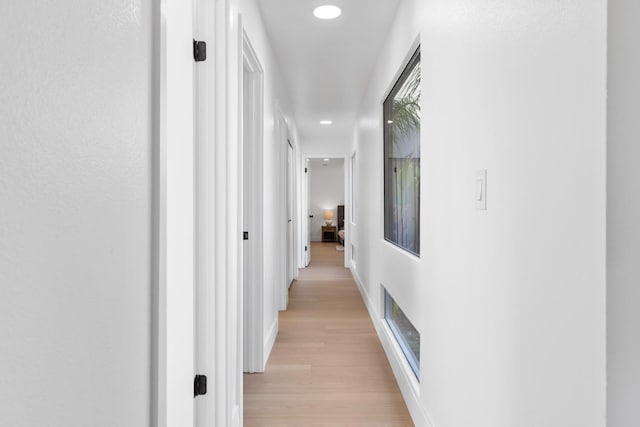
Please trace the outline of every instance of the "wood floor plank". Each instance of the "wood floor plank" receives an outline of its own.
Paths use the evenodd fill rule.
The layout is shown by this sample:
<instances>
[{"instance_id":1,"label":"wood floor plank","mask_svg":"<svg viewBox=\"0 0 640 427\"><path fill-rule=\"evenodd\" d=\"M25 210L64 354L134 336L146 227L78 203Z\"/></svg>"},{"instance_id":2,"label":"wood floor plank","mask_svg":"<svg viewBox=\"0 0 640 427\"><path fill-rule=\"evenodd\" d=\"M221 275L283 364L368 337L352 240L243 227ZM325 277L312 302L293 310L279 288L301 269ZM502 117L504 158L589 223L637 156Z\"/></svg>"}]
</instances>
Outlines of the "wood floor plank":
<instances>
[{"instance_id":1,"label":"wood floor plank","mask_svg":"<svg viewBox=\"0 0 640 427\"><path fill-rule=\"evenodd\" d=\"M335 250L335 243L312 243L312 264L300 273L299 278L291 287L288 310L280 314L279 325L280 329L265 374L244 374L244 425L248 427L403 427L414 426L365 306L349 270L342 267L344 253Z\"/></svg>"}]
</instances>

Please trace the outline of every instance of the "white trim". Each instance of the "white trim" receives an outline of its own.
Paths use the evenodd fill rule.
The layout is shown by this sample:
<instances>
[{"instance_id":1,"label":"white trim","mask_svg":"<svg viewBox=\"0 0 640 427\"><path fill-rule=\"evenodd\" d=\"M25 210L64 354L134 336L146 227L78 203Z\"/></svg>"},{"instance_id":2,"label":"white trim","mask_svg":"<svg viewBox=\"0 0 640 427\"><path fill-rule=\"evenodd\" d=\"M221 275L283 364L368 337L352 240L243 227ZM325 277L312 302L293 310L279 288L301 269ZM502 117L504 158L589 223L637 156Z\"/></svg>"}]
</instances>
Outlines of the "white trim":
<instances>
[{"instance_id":1,"label":"white trim","mask_svg":"<svg viewBox=\"0 0 640 427\"><path fill-rule=\"evenodd\" d=\"M240 275L239 282L244 285L242 310L243 314L243 372L264 372L264 280L263 215L263 171L264 71L239 18L239 24L241 36L240 45L240 64L238 69L239 93L239 132L242 149L241 159L239 163L239 180L243 192L241 212L243 217L248 214L246 229L249 233L249 240L243 242L247 247L249 265L245 264L247 260L242 260L243 268L239 270ZM244 127L244 101L245 97L244 76L245 69L251 74L251 86L250 91L252 110L249 114L252 123L249 138L249 142L245 142ZM244 144L248 144L250 167L244 171ZM248 275L246 284L241 274L246 271ZM247 198L244 192L246 182L249 193ZM248 203L245 207L244 202Z\"/></svg>"},{"instance_id":2,"label":"white trim","mask_svg":"<svg viewBox=\"0 0 640 427\"><path fill-rule=\"evenodd\" d=\"M390 363L391 367L411 416L416 426L435 427L430 417L426 412L421 404L419 392L419 385L402 351L389 330L378 310L380 305L372 302L356 270L352 270L352 274L355 280L366 306L377 333Z\"/></svg>"},{"instance_id":3,"label":"white trim","mask_svg":"<svg viewBox=\"0 0 640 427\"><path fill-rule=\"evenodd\" d=\"M234 405L233 409L232 410L232 422L231 426L234 427L241 427L242 425L242 419L239 405Z\"/></svg>"},{"instance_id":4,"label":"white trim","mask_svg":"<svg viewBox=\"0 0 640 427\"><path fill-rule=\"evenodd\" d=\"M299 251L301 261L299 265L300 269L305 268L310 264L311 242L309 224L309 201L310 177L308 169L308 159L301 155L300 160L301 166L300 170L301 184L299 194L300 194L299 207L301 219L299 242L300 240Z\"/></svg>"},{"instance_id":5,"label":"white trim","mask_svg":"<svg viewBox=\"0 0 640 427\"><path fill-rule=\"evenodd\" d=\"M242 38L237 26L238 16L231 13L230 0L215 1L195 0L196 5L194 38L209 41L207 61L195 64L196 94L195 110L196 150L196 232L194 237L196 252L196 357L197 373L209 376L209 387L206 395L200 396L191 403L195 410L195 427L232 426L236 417L242 424L242 292L240 267L242 234L240 216L241 199L240 176L241 147L238 134L239 109L237 71L240 62L238 46Z\"/></svg>"},{"instance_id":6,"label":"white trim","mask_svg":"<svg viewBox=\"0 0 640 427\"><path fill-rule=\"evenodd\" d=\"M166 120L167 114L167 72L166 68L167 46L165 6L168 0L162 0L153 6L153 83L153 139L159 141L153 150L153 205L152 260L152 297L151 308L152 312L151 353L151 425L159 427L167 427L167 299L166 301L167 287L167 176L166 170L167 130Z\"/></svg>"},{"instance_id":7,"label":"white trim","mask_svg":"<svg viewBox=\"0 0 640 427\"><path fill-rule=\"evenodd\" d=\"M194 90L195 190L195 231L194 238L195 258L194 262L195 278L195 332L194 374L207 375L208 378L216 378L216 364L219 356L212 349L216 340L215 326L219 320L217 302L219 298L217 282L219 274L224 274L224 270L219 271L216 254L216 219L219 215L216 205L218 183L224 179L216 161L219 148L215 142L218 133L226 131L214 114L214 107L210 99L215 99L214 93L217 89L217 80L213 74L215 67L215 61L209 62L211 57L219 56L219 45L208 44L208 60L194 65ZM217 14L213 7L202 0L195 0L194 9L194 38L201 40L209 40L213 32L210 23L214 22ZM212 414L217 408L218 387L209 387L208 393L194 399L194 426L201 427L214 423Z\"/></svg>"},{"instance_id":8,"label":"white trim","mask_svg":"<svg viewBox=\"0 0 640 427\"><path fill-rule=\"evenodd\" d=\"M284 198L285 203L286 221L286 234L287 238L286 245L286 278L287 290L290 288L293 282L297 277L297 257L296 242L297 244L296 214L297 210L296 197L296 151L295 144L290 133L287 140L285 159L286 164Z\"/></svg>"},{"instance_id":9,"label":"white trim","mask_svg":"<svg viewBox=\"0 0 640 427\"><path fill-rule=\"evenodd\" d=\"M266 336L266 341L265 339L263 353L264 357L262 361L262 373L265 369L270 355L276 340L279 329L279 320L277 315L269 330Z\"/></svg>"},{"instance_id":10,"label":"white trim","mask_svg":"<svg viewBox=\"0 0 640 427\"><path fill-rule=\"evenodd\" d=\"M351 203L351 207L350 212L349 221L352 226L357 226L357 215L358 211L357 200L357 174L357 167L353 168L355 163L356 167L357 165L357 151L355 148L350 154L349 160L350 164L350 174L349 172L350 181L349 185L350 193L349 198Z\"/></svg>"},{"instance_id":11,"label":"white trim","mask_svg":"<svg viewBox=\"0 0 640 427\"><path fill-rule=\"evenodd\" d=\"M350 190L349 191L351 170L350 159L350 155L346 153L341 153L307 154L303 153L302 157L303 171L306 166L309 159L335 158L343 159L344 169L344 176L343 180L345 199L345 214L344 222L345 226L344 253L344 259L343 266L349 269L351 256L351 222L350 220L352 204ZM300 202L302 206L302 216L308 225L308 215L309 217L308 206L309 190L306 185L303 185L303 195ZM299 237L300 241L305 240L300 248L303 256L305 256L303 248L307 244L308 226L303 226L303 235ZM309 179L308 173L305 179ZM310 245L308 250L311 251Z\"/></svg>"},{"instance_id":12,"label":"white trim","mask_svg":"<svg viewBox=\"0 0 640 427\"><path fill-rule=\"evenodd\" d=\"M158 227L164 228L164 236L159 234L159 274L160 286L165 283L165 289L161 288L158 296L161 309L158 318L161 323L163 314L166 328L163 335L162 324L157 325L161 337L157 344L161 348L158 358L158 368L162 369L161 358L166 355L166 395L158 394L158 403L164 401L164 408L159 408L158 425L162 427L190 426L194 425L194 403L193 394L183 392L193 387L194 361L194 85L194 66L191 39L194 33L193 10L195 1L175 2L164 0L160 3L162 19L160 79L162 84L160 113L166 128L160 131L160 178L159 203L160 215ZM166 305L162 308L163 298Z\"/></svg>"},{"instance_id":13,"label":"white trim","mask_svg":"<svg viewBox=\"0 0 640 427\"><path fill-rule=\"evenodd\" d=\"M358 270L351 268L351 272L357 285L362 297L365 304L368 310L370 316L374 322L375 324L375 320L371 311L370 303L370 299L369 295L367 291L364 287L357 271Z\"/></svg>"},{"instance_id":14,"label":"white trim","mask_svg":"<svg viewBox=\"0 0 640 427\"><path fill-rule=\"evenodd\" d=\"M210 379L216 377L217 353L212 350L216 337L215 327L218 321L218 313L223 316L226 311L218 312L218 275L224 273L224 269L219 269L216 243L216 220L219 214L216 204L218 182L224 181L217 160L220 155L218 144L214 143L219 132L225 132L225 127L221 125L214 113L211 99L215 99L214 93L217 89L217 82L213 74L215 61L208 62L210 58L218 56L219 46L209 44L207 61L194 64L194 123L195 167L194 171L195 181L195 227L193 240L195 253L194 265L195 277L194 303L195 307L194 328L195 349L194 360L194 374L206 375ZM203 0L195 0L194 9L194 38L201 40L209 40L213 33L211 23L215 21L216 11ZM217 406L218 389L210 386L207 394L194 399L194 426L201 427L212 424L212 413Z\"/></svg>"},{"instance_id":15,"label":"white trim","mask_svg":"<svg viewBox=\"0 0 640 427\"><path fill-rule=\"evenodd\" d=\"M292 134L290 141L293 147L293 167L290 176L291 181L292 179L293 191L292 207L293 207L292 217L293 223L292 227L293 237L293 259L291 260L293 272L293 281L297 280L299 275L299 265L298 261L299 247L299 237L300 229L299 224L300 220L299 213L300 215L299 206L299 182L297 178L299 174L299 161L298 163L299 155L299 149L295 138Z\"/></svg>"},{"instance_id":16,"label":"white trim","mask_svg":"<svg viewBox=\"0 0 640 427\"><path fill-rule=\"evenodd\" d=\"M386 246L390 250L396 251L399 255L404 256L411 262L420 263L421 259L419 256L413 253L386 239L383 237L380 241L381 245Z\"/></svg>"},{"instance_id":17,"label":"white trim","mask_svg":"<svg viewBox=\"0 0 640 427\"><path fill-rule=\"evenodd\" d=\"M287 269L288 242L286 238L288 225L288 218L286 168L288 163L288 143L290 134L289 127L279 103L276 101L274 110L277 124L276 133L276 149L279 154L279 179L278 192L281 194L276 194L274 199L280 202L276 209L279 227L278 236L283 236L280 242L280 246L279 250L282 255L279 259L281 264L277 267L278 277L276 280L279 296L279 310L284 311L287 309L290 283L286 283L289 275Z\"/></svg>"}]
</instances>

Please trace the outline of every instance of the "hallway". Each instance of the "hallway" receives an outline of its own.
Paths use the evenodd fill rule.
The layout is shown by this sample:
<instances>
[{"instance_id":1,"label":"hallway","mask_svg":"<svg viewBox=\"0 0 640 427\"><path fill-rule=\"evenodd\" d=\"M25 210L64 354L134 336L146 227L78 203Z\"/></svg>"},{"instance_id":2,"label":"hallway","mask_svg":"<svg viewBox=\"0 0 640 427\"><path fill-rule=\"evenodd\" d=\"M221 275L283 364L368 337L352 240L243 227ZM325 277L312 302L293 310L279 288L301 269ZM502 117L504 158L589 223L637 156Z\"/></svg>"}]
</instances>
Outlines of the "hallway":
<instances>
[{"instance_id":1,"label":"hallway","mask_svg":"<svg viewBox=\"0 0 640 427\"><path fill-rule=\"evenodd\" d=\"M292 285L288 310L280 313L280 331L264 374L244 374L245 426L376 426L385 427L413 425L391 369L356 285L349 270L342 267L343 253L335 250L336 243L312 243L312 261L309 267L300 271L299 280Z\"/></svg>"},{"instance_id":2,"label":"hallway","mask_svg":"<svg viewBox=\"0 0 640 427\"><path fill-rule=\"evenodd\" d=\"M640 1L577 0L247 0L26 2L0 2L0 378L0 427L323 427L640 427L640 119ZM320 239L333 240L341 230L344 253ZM96 385L90 393L78 391L89 379Z\"/></svg>"}]
</instances>

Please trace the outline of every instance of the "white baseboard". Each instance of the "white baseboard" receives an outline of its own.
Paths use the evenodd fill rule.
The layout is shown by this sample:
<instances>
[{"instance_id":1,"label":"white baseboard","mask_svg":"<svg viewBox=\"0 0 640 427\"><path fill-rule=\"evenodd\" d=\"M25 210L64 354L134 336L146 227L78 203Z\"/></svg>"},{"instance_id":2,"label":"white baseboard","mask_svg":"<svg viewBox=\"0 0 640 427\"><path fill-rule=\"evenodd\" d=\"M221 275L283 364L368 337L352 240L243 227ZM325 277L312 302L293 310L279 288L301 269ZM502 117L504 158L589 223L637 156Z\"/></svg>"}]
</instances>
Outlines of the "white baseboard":
<instances>
[{"instance_id":1,"label":"white baseboard","mask_svg":"<svg viewBox=\"0 0 640 427\"><path fill-rule=\"evenodd\" d=\"M275 320L270 328L265 340L264 345L264 349L263 353L264 357L263 363L263 367L262 371L264 372L267 363L274 345L279 330L278 317L276 316Z\"/></svg>"},{"instance_id":2,"label":"white baseboard","mask_svg":"<svg viewBox=\"0 0 640 427\"><path fill-rule=\"evenodd\" d=\"M232 412L232 426L235 427L241 427L240 409L239 405L234 405Z\"/></svg>"},{"instance_id":3,"label":"white baseboard","mask_svg":"<svg viewBox=\"0 0 640 427\"><path fill-rule=\"evenodd\" d=\"M372 309L368 293L364 287L362 282L357 271L356 266L353 262L351 262L350 269L359 290L371 317L375 325L375 319L371 312Z\"/></svg>"},{"instance_id":4,"label":"white baseboard","mask_svg":"<svg viewBox=\"0 0 640 427\"><path fill-rule=\"evenodd\" d=\"M404 356L397 343L390 333L388 328L384 323L382 316L378 311L377 305L370 298L353 264L351 270L380 340L390 363L391 367L411 416L414 423L417 427L434 427L420 401L419 391L415 385L415 379L413 379Z\"/></svg>"}]
</instances>

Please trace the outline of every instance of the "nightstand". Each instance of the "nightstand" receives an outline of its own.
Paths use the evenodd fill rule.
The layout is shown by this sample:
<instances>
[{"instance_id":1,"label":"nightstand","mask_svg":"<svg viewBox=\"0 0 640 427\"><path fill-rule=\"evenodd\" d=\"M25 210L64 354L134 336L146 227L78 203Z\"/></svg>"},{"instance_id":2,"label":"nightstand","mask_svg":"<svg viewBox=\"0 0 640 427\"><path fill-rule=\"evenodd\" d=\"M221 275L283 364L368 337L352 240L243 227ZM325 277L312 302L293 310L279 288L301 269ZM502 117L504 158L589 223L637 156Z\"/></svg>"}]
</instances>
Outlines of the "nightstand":
<instances>
[{"instance_id":1,"label":"nightstand","mask_svg":"<svg viewBox=\"0 0 640 427\"><path fill-rule=\"evenodd\" d=\"M333 226L328 226L324 225L326 226L322 226L322 242L333 242L337 241L337 227L332 225Z\"/></svg>"}]
</instances>

